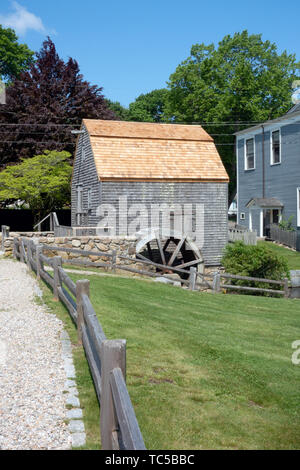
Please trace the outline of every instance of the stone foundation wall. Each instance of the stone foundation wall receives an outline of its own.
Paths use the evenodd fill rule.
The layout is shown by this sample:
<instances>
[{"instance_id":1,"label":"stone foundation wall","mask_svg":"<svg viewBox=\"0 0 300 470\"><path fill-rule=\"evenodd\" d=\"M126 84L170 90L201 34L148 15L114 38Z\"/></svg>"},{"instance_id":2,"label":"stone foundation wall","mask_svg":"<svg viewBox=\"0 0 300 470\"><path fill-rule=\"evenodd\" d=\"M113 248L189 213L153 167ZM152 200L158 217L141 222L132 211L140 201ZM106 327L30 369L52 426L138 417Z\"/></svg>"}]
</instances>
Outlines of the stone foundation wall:
<instances>
[{"instance_id":1,"label":"stone foundation wall","mask_svg":"<svg viewBox=\"0 0 300 470\"><path fill-rule=\"evenodd\" d=\"M83 261L90 261L94 262L101 261L106 262L110 259L103 255L97 254L97 252L101 252L105 253L114 250L117 252L116 263L131 266L129 267L147 271L155 271L156 269L152 266L140 263L136 259L135 249L137 240L137 237L126 237L104 238L97 236L58 237L54 237L53 232L35 232L17 233L11 232L9 237L4 240L4 256L11 256L13 251L13 238L21 236L34 239L36 244L42 244L50 247L55 246L96 252L92 255L84 256L79 253L69 253L61 251L44 250L44 254L49 257L57 256L61 256L65 261L75 259ZM205 266L205 273L209 274L217 271L216 267L209 267ZM127 256L135 260L134 263L128 260L119 259L119 255ZM2 241L0 232L0 248Z\"/></svg>"},{"instance_id":2,"label":"stone foundation wall","mask_svg":"<svg viewBox=\"0 0 300 470\"><path fill-rule=\"evenodd\" d=\"M54 246L69 248L73 248L88 251L95 251L95 255L89 255L88 257L91 261L108 260L106 256L97 255L97 252L101 252L105 253L114 250L119 254L135 258L135 245L137 240L135 237L109 238L100 238L96 236L61 237L54 237L52 233L39 233L35 232L21 233L15 233L11 232L9 238L6 238L4 242L4 255L8 256L12 255L13 247L13 238L22 236L31 238L38 244L48 245L49 247ZM53 256L58 255L65 259L79 259L77 258L88 259L80 254L51 251L49 251L46 256ZM0 245L2 242L0 234ZM121 261L117 257L117 262Z\"/></svg>"}]
</instances>

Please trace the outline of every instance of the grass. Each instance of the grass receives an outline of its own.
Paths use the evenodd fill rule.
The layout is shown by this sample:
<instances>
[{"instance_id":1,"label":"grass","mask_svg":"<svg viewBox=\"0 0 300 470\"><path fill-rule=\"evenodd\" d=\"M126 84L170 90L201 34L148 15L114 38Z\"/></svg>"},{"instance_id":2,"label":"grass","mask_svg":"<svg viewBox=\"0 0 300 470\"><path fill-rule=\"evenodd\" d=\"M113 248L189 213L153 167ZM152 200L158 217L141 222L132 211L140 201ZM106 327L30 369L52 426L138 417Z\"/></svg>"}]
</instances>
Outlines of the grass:
<instances>
[{"instance_id":1,"label":"grass","mask_svg":"<svg viewBox=\"0 0 300 470\"><path fill-rule=\"evenodd\" d=\"M295 270L300 269L300 252L297 252L283 246L278 245L272 242L268 242L262 241L263 242L258 242L258 244L262 244L266 246L272 250L272 251L278 255L282 256L287 262L290 270Z\"/></svg>"},{"instance_id":2,"label":"grass","mask_svg":"<svg viewBox=\"0 0 300 470\"><path fill-rule=\"evenodd\" d=\"M147 448L152 449L298 449L300 445L299 375L300 368L291 363L292 350L291 343L300 338L299 301L282 299L234 295L217 295L193 292L156 283L117 277L105 277L89 276L91 287L91 299L107 337L112 339L123 338L127 339L127 384ZM63 307L58 303L52 301L52 294L45 290L45 301L66 322L74 347L75 365L77 372L80 398L84 408L84 416L88 437L87 448L99 448L99 408L82 349L76 346L76 333ZM71 277L76 280L84 276L71 273Z\"/></svg>"}]
</instances>

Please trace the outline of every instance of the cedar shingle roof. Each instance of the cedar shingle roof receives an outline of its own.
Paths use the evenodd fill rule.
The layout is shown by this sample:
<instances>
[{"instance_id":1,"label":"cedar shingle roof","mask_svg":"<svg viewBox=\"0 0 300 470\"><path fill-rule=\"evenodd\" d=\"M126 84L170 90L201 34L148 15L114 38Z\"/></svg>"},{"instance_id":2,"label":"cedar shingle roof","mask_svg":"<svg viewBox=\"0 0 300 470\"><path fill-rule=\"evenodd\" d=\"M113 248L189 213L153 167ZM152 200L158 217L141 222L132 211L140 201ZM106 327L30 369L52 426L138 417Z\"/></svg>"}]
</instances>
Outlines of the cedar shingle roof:
<instances>
[{"instance_id":1,"label":"cedar shingle roof","mask_svg":"<svg viewBox=\"0 0 300 470\"><path fill-rule=\"evenodd\" d=\"M169 124L162 124L99 120L84 120L83 123L89 134L98 175L101 180L180 181L215 181L228 182L228 176L212 139L201 126Z\"/></svg>"}]
</instances>

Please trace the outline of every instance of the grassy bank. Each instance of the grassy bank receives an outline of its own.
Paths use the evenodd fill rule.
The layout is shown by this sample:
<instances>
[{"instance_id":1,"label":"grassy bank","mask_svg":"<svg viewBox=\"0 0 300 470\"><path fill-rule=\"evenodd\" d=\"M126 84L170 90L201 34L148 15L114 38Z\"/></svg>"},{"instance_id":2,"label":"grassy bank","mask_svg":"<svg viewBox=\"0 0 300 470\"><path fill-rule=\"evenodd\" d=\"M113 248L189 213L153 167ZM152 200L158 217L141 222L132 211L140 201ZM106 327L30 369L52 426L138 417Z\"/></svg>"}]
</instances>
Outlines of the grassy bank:
<instances>
[{"instance_id":1,"label":"grassy bank","mask_svg":"<svg viewBox=\"0 0 300 470\"><path fill-rule=\"evenodd\" d=\"M300 270L300 252L297 252L283 246L278 245L272 242L268 242L262 241L263 242L258 242L258 244L262 244L266 246L272 250L272 251L278 255L282 256L287 262L290 270Z\"/></svg>"},{"instance_id":2,"label":"grassy bank","mask_svg":"<svg viewBox=\"0 0 300 470\"><path fill-rule=\"evenodd\" d=\"M295 449L300 447L299 375L300 368L291 363L292 352L291 343L300 337L299 301L234 295L217 295L195 293L155 283L123 278L88 276L91 283L91 299L100 321L108 338L127 338L127 381L129 390L146 445L150 449ZM65 319L75 347L75 363L78 375L78 384L88 432L88 448L95 448L99 445L98 436L98 405L82 350L76 346L76 335L63 307L51 300L52 295L48 291L45 295L46 303ZM84 276L72 274L74 281Z\"/></svg>"}]
</instances>

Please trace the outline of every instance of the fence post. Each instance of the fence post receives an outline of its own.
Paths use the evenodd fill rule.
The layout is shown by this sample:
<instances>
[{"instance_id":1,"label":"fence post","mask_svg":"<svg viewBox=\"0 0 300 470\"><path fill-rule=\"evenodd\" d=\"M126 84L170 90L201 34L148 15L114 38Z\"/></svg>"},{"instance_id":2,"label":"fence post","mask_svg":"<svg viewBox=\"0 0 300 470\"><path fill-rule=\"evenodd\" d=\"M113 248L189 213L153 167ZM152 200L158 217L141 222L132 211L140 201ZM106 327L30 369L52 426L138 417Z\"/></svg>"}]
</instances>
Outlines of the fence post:
<instances>
[{"instance_id":1,"label":"fence post","mask_svg":"<svg viewBox=\"0 0 300 470\"><path fill-rule=\"evenodd\" d=\"M57 301L59 300L59 296L58 289L61 285L60 276L59 277L58 267L61 266L62 266L62 259L60 256L57 256L53 257L54 281L53 292L54 296L54 300Z\"/></svg>"},{"instance_id":2,"label":"fence post","mask_svg":"<svg viewBox=\"0 0 300 470\"><path fill-rule=\"evenodd\" d=\"M43 268L43 266L42 262L40 258L40 254L42 254L43 250L43 245L40 244L36 246L36 264L37 270L36 272L38 281L41 278L40 273Z\"/></svg>"},{"instance_id":3,"label":"fence post","mask_svg":"<svg viewBox=\"0 0 300 470\"><path fill-rule=\"evenodd\" d=\"M31 265L31 269L34 270L33 261L34 263L34 252L36 249L36 245L33 239L31 239L29 243L30 245Z\"/></svg>"},{"instance_id":4,"label":"fence post","mask_svg":"<svg viewBox=\"0 0 300 470\"><path fill-rule=\"evenodd\" d=\"M25 262L24 255L24 247L22 238L19 239L20 255L20 261L24 263Z\"/></svg>"},{"instance_id":5,"label":"fence post","mask_svg":"<svg viewBox=\"0 0 300 470\"><path fill-rule=\"evenodd\" d=\"M82 300L82 295L84 294L88 296L89 298L90 292L90 284L89 280L82 279L84 280L78 280L76 283L76 292L77 314L77 327L78 341L81 345L82 343L82 325L84 321L83 307Z\"/></svg>"},{"instance_id":6,"label":"fence post","mask_svg":"<svg viewBox=\"0 0 300 470\"><path fill-rule=\"evenodd\" d=\"M289 287L288 278L285 278L284 281L284 297L287 298L289 297Z\"/></svg>"},{"instance_id":7,"label":"fence post","mask_svg":"<svg viewBox=\"0 0 300 470\"><path fill-rule=\"evenodd\" d=\"M125 380L126 374L126 340L104 340L101 345L101 387L100 420L101 441L103 450L117 450L117 437L116 433L118 429L118 424L115 412L110 382L110 377L111 371L115 368L120 368Z\"/></svg>"},{"instance_id":8,"label":"fence post","mask_svg":"<svg viewBox=\"0 0 300 470\"><path fill-rule=\"evenodd\" d=\"M13 257L14 259L18 259L17 254L18 249L17 246L17 240L14 236L13 241Z\"/></svg>"},{"instance_id":9,"label":"fence post","mask_svg":"<svg viewBox=\"0 0 300 470\"><path fill-rule=\"evenodd\" d=\"M191 267L190 269L189 284L189 290L195 290L195 287L197 275L197 269L195 267Z\"/></svg>"},{"instance_id":10,"label":"fence post","mask_svg":"<svg viewBox=\"0 0 300 470\"><path fill-rule=\"evenodd\" d=\"M112 250L112 270L115 274L116 270L116 250Z\"/></svg>"},{"instance_id":11,"label":"fence post","mask_svg":"<svg viewBox=\"0 0 300 470\"><path fill-rule=\"evenodd\" d=\"M6 238L9 237L9 233L10 227L6 226L7 225L2 225L1 227L2 233L2 237L1 248L3 252L4 250L4 243Z\"/></svg>"},{"instance_id":12,"label":"fence post","mask_svg":"<svg viewBox=\"0 0 300 470\"><path fill-rule=\"evenodd\" d=\"M25 244L24 242L24 247L26 244L27 250L27 269L30 270L31 268L31 247L28 240L26 240Z\"/></svg>"},{"instance_id":13,"label":"fence post","mask_svg":"<svg viewBox=\"0 0 300 470\"><path fill-rule=\"evenodd\" d=\"M221 288L220 273L216 272L214 275L212 287L213 293L219 293L221 292Z\"/></svg>"}]
</instances>

